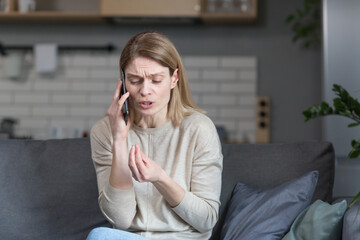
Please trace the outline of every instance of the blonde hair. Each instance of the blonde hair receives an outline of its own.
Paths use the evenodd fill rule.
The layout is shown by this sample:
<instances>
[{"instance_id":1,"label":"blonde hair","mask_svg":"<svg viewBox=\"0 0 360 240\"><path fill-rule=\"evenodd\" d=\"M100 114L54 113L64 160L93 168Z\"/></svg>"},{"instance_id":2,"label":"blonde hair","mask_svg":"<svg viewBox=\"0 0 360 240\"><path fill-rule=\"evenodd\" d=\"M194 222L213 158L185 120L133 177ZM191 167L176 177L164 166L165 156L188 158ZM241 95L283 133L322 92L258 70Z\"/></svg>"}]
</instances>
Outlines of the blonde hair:
<instances>
[{"instance_id":1,"label":"blonde hair","mask_svg":"<svg viewBox=\"0 0 360 240\"><path fill-rule=\"evenodd\" d=\"M181 121L184 117L189 116L194 111L206 113L196 105L193 100L189 86L185 70L180 55L171 41L164 35L158 32L152 31L148 31L137 34L128 41L121 54L119 63L120 69L125 69L128 64L137 57L143 57L148 58L157 62L163 66L169 68L170 76L174 74L175 70L178 69L178 81L176 87L171 90L170 100L168 104L168 108L167 115L170 120L172 120L175 126L179 126ZM130 115L133 115L133 110L130 105Z\"/></svg>"}]
</instances>

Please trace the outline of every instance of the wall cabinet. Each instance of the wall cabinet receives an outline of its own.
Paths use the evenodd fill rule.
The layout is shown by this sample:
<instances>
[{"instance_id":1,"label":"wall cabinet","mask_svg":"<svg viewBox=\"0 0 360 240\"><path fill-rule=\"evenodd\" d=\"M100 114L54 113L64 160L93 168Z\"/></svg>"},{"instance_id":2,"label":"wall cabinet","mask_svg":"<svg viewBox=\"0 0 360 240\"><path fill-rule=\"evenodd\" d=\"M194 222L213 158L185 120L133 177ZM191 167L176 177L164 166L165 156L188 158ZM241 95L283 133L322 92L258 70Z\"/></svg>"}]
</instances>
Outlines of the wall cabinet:
<instances>
[{"instance_id":1,"label":"wall cabinet","mask_svg":"<svg viewBox=\"0 0 360 240\"><path fill-rule=\"evenodd\" d=\"M155 18L164 22L168 19L180 19L187 18L197 20L206 23L233 23L254 21L257 17L257 0L161 0L79 0L75 1L71 0L36 0L36 11L32 12L22 13L16 10L8 12L0 12L0 23L15 22L27 23L36 22L60 22L105 22L105 20L110 18L125 19L131 19L135 20L141 18Z\"/></svg>"}]
</instances>

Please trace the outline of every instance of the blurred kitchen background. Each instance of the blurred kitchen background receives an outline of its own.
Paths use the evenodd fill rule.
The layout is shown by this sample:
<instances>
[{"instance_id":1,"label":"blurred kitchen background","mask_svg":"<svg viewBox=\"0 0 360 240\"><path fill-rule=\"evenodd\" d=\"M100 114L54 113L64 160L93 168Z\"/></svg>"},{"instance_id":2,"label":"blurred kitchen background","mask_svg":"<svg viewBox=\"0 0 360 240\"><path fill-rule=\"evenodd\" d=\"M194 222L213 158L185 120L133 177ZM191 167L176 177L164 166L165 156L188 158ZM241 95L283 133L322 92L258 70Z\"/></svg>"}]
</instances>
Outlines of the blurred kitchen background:
<instances>
[{"instance_id":1,"label":"blurred kitchen background","mask_svg":"<svg viewBox=\"0 0 360 240\"><path fill-rule=\"evenodd\" d=\"M0 16L0 42L6 55L0 56L0 118L7 129L14 123L12 137L29 137L37 139L79 137L87 136L93 123L104 115L110 103L118 76L118 59L123 46L132 35L145 30L156 30L164 33L173 41L184 60L194 98L199 105L206 110L228 142L285 142L309 139L321 139L321 119L305 123L301 112L307 107L320 101L322 89L322 46L305 48L301 42L292 42L293 32L290 24L286 24L286 18L299 8L303 8L304 1L268 1L260 0L184 1L184 10L172 11L167 1L157 1L154 11L166 11L167 16L145 11L150 8L142 5L137 1L130 1L92 0L71 1L67 0L32 1L21 10L19 0L17 9L4 9ZM263 122L259 122L258 101L263 95L267 101L261 101Z\"/></svg>"}]
</instances>

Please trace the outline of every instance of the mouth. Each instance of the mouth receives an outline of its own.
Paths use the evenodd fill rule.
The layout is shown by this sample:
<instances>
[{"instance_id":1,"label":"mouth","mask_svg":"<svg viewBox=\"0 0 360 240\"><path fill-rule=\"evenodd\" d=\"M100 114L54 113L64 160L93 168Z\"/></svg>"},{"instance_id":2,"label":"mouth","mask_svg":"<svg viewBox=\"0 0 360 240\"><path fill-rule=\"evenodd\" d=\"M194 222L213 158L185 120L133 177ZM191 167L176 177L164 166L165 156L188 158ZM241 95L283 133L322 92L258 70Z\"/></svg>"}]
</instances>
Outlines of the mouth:
<instances>
[{"instance_id":1,"label":"mouth","mask_svg":"<svg viewBox=\"0 0 360 240\"><path fill-rule=\"evenodd\" d=\"M153 106L154 102L148 101L141 101L140 104L141 107L145 109L151 108Z\"/></svg>"}]
</instances>

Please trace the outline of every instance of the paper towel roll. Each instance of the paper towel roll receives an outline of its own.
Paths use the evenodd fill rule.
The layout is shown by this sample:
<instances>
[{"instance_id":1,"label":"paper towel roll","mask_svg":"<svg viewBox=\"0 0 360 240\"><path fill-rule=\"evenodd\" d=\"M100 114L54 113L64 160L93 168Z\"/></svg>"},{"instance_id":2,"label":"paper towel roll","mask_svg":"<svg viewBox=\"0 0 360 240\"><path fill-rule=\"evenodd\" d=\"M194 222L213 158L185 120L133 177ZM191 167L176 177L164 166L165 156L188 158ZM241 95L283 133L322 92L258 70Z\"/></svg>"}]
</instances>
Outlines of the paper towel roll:
<instances>
[{"instance_id":1,"label":"paper towel roll","mask_svg":"<svg viewBox=\"0 0 360 240\"><path fill-rule=\"evenodd\" d=\"M34 53L35 51L35 59L36 71L40 74L53 74L56 72L57 68L57 44L51 43L43 43L39 44L36 44L34 48L35 48Z\"/></svg>"}]
</instances>

